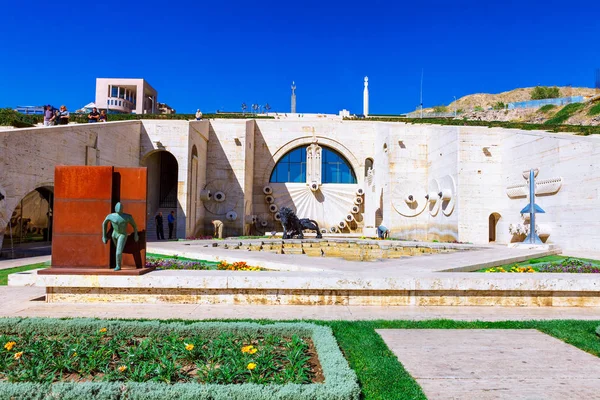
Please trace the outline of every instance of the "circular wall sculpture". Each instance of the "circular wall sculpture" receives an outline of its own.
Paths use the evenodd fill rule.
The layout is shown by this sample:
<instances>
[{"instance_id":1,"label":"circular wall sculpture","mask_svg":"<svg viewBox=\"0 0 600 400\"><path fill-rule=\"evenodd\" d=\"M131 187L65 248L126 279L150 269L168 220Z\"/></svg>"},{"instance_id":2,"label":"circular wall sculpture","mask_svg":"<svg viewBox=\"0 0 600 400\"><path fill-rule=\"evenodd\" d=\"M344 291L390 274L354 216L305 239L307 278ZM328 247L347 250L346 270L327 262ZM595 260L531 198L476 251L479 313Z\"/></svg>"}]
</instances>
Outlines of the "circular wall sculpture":
<instances>
[{"instance_id":1,"label":"circular wall sculpture","mask_svg":"<svg viewBox=\"0 0 600 400\"><path fill-rule=\"evenodd\" d=\"M439 212L441 205L441 200L439 195L440 189L439 182L435 179L429 180L428 189L428 196L427 194L429 205L429 211L430 215L435 217Z\"/></svg>"},{"instance_id":2,"label":"circular wall sculpture","mask_svg":"<svg viewBox=\"0 0 600 400\"><path fill-rule=\"evenodd\" d=\"M422 213L428 203L426 196L427 193L421 184L412 180L404 180L397 183L392 193L392 204L394 209L401 215L407 217L415 217Z\"/></svg>"},{"instance_id":3,"label":"circular wall sculpture","mask_svg":"<svg viewBox=\"0 0 600 400\"><path fill-rule=\"evenodd\" d=\"M440 188L442 193L441 206L442 213L446 216L450 216L455 208L456 200L456 186L454 178L450 175L446 175L440 179Z\"/></svg>"},{"instance_id":4,"label":"circular wall sculpture","mask_svg":"<svg viewBox=\"0 0 600 400\"><path fill-rule=\"evenodd\" d=\"M237 208L238 203L243 200L237 196L227 195L227 192L231 185L227 180L214 180L209 182L208 182L202 192L212 194L208 200L202 202L205 209L209 212L215 215L224 215L229 211Z\"/></svg>"}]
</instances>

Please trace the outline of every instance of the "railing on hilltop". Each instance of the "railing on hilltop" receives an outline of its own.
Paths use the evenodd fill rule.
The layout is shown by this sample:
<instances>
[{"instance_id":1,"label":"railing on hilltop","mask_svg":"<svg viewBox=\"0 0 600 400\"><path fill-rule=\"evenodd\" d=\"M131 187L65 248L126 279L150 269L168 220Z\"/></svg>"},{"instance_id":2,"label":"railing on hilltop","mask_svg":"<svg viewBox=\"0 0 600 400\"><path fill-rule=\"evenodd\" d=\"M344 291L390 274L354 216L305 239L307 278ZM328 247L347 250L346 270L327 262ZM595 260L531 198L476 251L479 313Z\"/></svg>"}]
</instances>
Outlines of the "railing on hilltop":
<instances>
[{"instance_id":1,"label":"railing on hilltop","mask_svg":"<svg viewBox=\"0 0 600 400\"><path fill-rule=\"evenodd\" d=\"M510 110L518 108L539 108L546 105L553 105L560 106L569 104L574 103L583 102L584 100L583 96L569 96L571 97L556 98L550 99L534 100L519 102L508 103L508 109Z\"/></svg>"}]
</instances>

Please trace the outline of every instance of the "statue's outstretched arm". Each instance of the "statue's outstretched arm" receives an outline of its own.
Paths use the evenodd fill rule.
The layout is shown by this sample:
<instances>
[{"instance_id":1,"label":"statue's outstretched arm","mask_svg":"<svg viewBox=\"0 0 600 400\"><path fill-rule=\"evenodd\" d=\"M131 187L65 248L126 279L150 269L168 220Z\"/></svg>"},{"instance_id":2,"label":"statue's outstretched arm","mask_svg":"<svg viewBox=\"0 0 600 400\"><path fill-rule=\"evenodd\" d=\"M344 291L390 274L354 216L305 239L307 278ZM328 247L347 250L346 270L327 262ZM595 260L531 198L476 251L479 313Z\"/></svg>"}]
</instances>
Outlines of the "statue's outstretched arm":
<instances>
[{"instance_id":1,"label":"statue's outstretched arm","mask_svg":"<svg viewBox=\"0 0 600 400\"><path fill-rule=\"evenodd\" d=\"M105 244L108 242L108 238L106 234L109 220L107 219L106 218L103 222L102 229L102 239Z\"/></svg>"}]
</instances>

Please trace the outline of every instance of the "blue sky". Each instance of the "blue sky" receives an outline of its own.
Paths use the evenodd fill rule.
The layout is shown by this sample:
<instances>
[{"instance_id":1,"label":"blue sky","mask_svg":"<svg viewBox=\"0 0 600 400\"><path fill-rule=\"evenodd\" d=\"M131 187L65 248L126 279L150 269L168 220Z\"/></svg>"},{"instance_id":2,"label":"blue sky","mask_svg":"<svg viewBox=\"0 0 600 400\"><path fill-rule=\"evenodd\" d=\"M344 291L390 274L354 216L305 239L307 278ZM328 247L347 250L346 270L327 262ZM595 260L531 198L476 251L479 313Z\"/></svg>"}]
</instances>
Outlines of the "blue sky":
<instances>
[{"instance_id":1,"label":"blue sky","mask_svg":"<svg viewBox=\"0 0 600 400\"><path fill-rule=\"evenodd\" d=\"M424 70L424 106L447 104L457 97L478 92L497 93L518 87L550 85L594 86L594 70L600 67L600 2L596 1L428 1L303 1L158 1L50 2L35 1L8 1L3 4L0 29L0 108L20 105L65 104L72 111L95 99L95 77L145 78L159 91L159 101L166 102L179 112L239 110L241 103L269 103L274 111L288 112L290 107L290 83L296 80L298 112L336 112L344 107L354 113L362 112L362 79L369 75L370 113L398 113L414 110L419 102L420 74Z\"/></svg>"}]
</instances>

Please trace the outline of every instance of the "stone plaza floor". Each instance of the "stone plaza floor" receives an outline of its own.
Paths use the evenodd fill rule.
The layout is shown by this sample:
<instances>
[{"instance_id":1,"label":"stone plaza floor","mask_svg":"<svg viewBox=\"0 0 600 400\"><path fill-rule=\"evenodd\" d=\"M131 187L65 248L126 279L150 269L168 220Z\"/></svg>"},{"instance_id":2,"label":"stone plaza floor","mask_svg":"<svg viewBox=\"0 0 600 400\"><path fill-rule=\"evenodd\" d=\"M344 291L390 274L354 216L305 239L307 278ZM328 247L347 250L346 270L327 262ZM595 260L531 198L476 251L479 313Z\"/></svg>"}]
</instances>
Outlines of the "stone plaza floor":
<instances>
[{"instance_id":1,"label":"stone plaza floor","mask_svg":"<svg viewBox=\"0 0 600 400\"><path fill-rule=\"evenodd\" d=\"M537 400L600 399L600 358L536 330L476 329L383 329L377 331L405 368L419 384L429 400L498 400L502 399Z\"/></svg>"}]
</instances>

